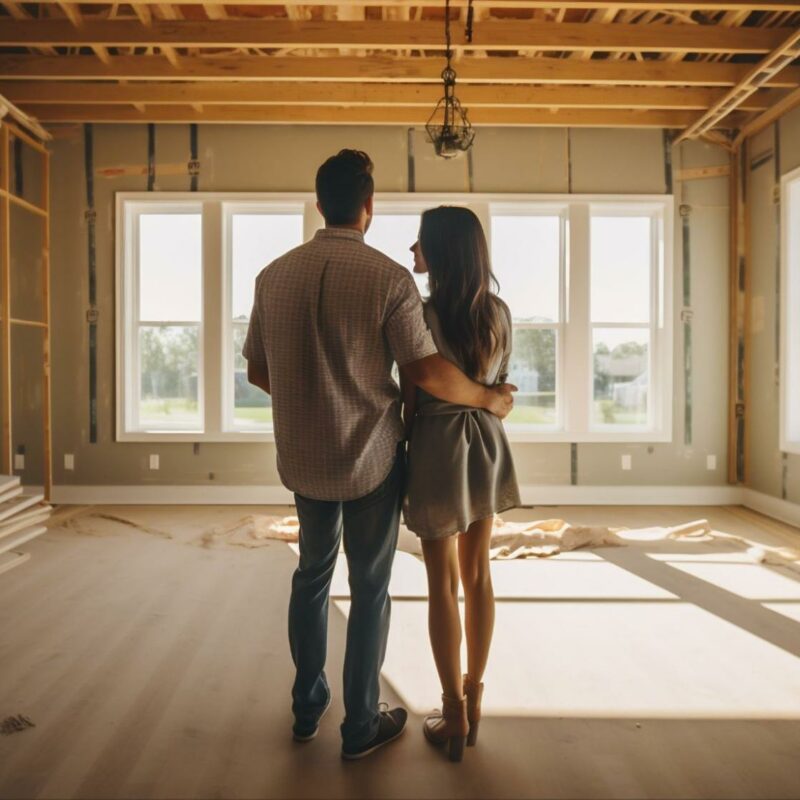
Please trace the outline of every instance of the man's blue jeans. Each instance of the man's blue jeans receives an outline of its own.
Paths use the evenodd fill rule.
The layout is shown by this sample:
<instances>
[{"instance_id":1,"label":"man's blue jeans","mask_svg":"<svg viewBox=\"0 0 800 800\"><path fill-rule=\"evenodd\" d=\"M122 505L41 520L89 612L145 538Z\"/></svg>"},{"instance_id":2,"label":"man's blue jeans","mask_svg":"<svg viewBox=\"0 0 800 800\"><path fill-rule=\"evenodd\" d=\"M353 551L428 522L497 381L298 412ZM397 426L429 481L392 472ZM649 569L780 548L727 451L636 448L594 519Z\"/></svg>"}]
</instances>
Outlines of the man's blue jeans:
<instances>
[{"instance_id":1,"label":"man's blue jeans","mask_svg":"<svg viewBox=\"0 0 800 800\"><path fill-rule=\"evenodd\" d=\"M405 459L401 445L392 470L382 484L363 498L342 502L314 500L294 494L300 525L299 543L300 555L299 565L293 576L289 616L289 633L291 652L296 668L296 677L292 693L294 714L298 720L314 722L331 697L325 671L329 591L342 535L348 565L351 599L344 668L344 693L345 717L341 730L345 748L358 748L376 736L378 726L379 676L384 659L389 629L391 601L388 590L398 535L400 511L405 475Z\"/></svg>"}]
</instances>

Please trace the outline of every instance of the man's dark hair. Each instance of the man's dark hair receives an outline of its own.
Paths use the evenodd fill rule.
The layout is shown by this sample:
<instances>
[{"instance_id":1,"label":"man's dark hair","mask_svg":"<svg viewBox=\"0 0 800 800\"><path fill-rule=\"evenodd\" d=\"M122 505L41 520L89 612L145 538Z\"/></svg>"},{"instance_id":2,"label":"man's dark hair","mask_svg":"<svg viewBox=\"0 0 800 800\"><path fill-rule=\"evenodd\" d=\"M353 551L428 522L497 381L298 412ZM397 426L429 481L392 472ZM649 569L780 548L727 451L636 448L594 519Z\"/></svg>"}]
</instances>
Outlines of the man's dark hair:
<instances>
[{"instance_id":1,"label":"man's dark hair","mask_svg":"<svg viewBox=\"0 0 800 800\"><path fill-rule=\"evenodd\" d=\"M327 159L319 168L316 177L316 194L324 218L329 225L352 225L358 222L362 208L374 191L374 183L372 175L373 163L367 154L358 150L344 149L337 154Z\"/></svg>"}]
</instances>

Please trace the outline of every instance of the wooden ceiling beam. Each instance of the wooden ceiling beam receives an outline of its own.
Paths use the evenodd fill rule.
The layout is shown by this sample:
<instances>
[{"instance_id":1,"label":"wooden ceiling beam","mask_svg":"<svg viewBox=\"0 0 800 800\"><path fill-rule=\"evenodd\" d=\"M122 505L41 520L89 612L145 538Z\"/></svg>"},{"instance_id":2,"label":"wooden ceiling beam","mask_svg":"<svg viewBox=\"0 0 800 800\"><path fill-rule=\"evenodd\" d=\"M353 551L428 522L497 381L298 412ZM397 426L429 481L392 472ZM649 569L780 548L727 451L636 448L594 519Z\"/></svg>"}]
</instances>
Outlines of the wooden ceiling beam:
<instances>
[{"instance_id":1,"label":"wooden ceiling beam","mask_svg":"<svg viewBox=\"0 0 800 800\"><path fill-rule=\"evenodd\" d=\"M100 104L123 105L127 104L168 105L182 104L225 105L249 104L260 105L296 105L309 104L401 106L419 105L433 107L442 94L441 88L433 84L370 84L325 82L296 84L287 82L221 82L112 84L108 83L0 82L0 94L19 104ZM705 110L720 97L725 89L652 87L616 87L493 85L465 84L458 87L458 97L466 107L559 107ZM782 96L779 90L764 90L750 98L743 110L765 111Z\"/></svg>"},{"instance_id":2,"label":"wooden ceiling beam","mask_svg":"<svg viewBox=\"0 0 800 800\"><path fill-rule=\"evenodd\" d=\"M438 21L319 21L297 22L283 19L263 20L202 20L154 21L148 28L133 20L86 20L78 29L64 19L27 20L1 18L0 23L0 46L146 46L300 48L443 49L442 24ZM779 47L786 35L786 28L717 27L682 24L658 25L546 22L522 20L494 20L476 25L472 45L466 42L464 29L457 27L453 37L453 47L466 49L564 51L576 50L735 53L768 53Z\"/></svg>"},{"instance_id":3,"label":"wooden ceiling beam","mask_svg":"<svg viewBox=\"0 0 800 800\"><path fill-rule=\"evenodd\" d=\"M131 123L154 122L180 123L195 122L235 122L297 124L338 124L423 125L429 117L430 109L411 107L381 107L301 106L291 107L246 105L204 106L201 112L189 106L147 106L143 114L130 106L76 105L36 106L38 118L41 123L68 122L127 122ZM649 111L569 109L553 110L506 108L476 108L469 116L475 126L572 126L678 128L687 125L694 113L689 111Z\"/></svg>"},{"instance_id":4,"label":"wooden ceiling beam","mask_svg":"<svg viewBox=\"0 0 800 800\"><path fill-rule=\"evenodd\" d=\"M645 11L676 10L688 13L695 11L712 12L730 10L763 11L800 11L800 0L701 0L697 2L688 0L473 0L474 8L562 9L602 10L608 8L632 9ZM401 8L415 8L420 6L420 0L347 0L349 5L375 6ZM282 0L281 5L294 6L298 5L337 6L342 5L342 0L314 0L313 4L305 0ZM215 5L219 0L173 0L173 5ZM266 5L265 0L237 0L236 6L249 6ZM444 7L446 0L424 0L424 7ZM108 5L109 0L81 0L82 5ZM137 5L158 5L164 0L136 0ZM468 6L468 0L449 0L453 8ZM38 0L43 5L56 3L60 0Z\"/></svg>"},{"instance_id":5,"label":"wooden ceiling beam","mask_svg":"<svg viewBox=\"0 0 800 800\"><path fill-rule=\"evenodd\" d=\"M741 80L680 134L676 139L676 143L699 136L714 128L721 126L726 117L740 108L743 102L765 84L770 75L778 74L800 56L800 29L796 29L781 42L779 46L760 62L752 66Z\"/></svg>"},{"instance_id":6,"label":"wooden ceiling beam","mask_svg":"<svg viewBox=\"0 0 800 800\"><path fill-rule=\"evenodd\" d=\"M734 147L739 147L744 139L759 132L796 107L800 106L800 87L783 97L761 114L755 115L742 124L734 143Z\"/></svg>"},{"instance_id":7,"label":"wooden ceiling beam","mask_svg":"<svg viewBox=\"0 0 800 800\"><path fill-rule=\"evenodd\" d=\"M166 60L157 56L115 56L109 66L87 56L0 55L0 75L5 79L43 80L188 80L241 81L284 80L290 81L441 82L442 59L433 57L402 58L387 55L359 57L305 57L195 56L182 58L179 69L173 68ZM752 67L747 64L691 62L671 62L648 60L643 62L595 60L589 62L549 58L528 59L499 57L477 58L466 57L457 63L459 85L467 83L638 85L663 86L673 85L730 87L738 83ZM765 86L776 88L794 88L800 85L800 67L789 67L766 80Z\"/></svg>"},{"instance_id":8,"label":"wooden ceiling beam","mask_svg":"<svg viewBox=\"0 0 800 800\"><path fill-rule=\"evenodd\" d=\"M78 5L68 2L60 2L57 4L66 17L75 28L79 29L83 26L84 22ZM91 49L100 60L105 64L110 64L110 55L108 49L101 45L91 45Z\"/></svg>"}]
</instances>

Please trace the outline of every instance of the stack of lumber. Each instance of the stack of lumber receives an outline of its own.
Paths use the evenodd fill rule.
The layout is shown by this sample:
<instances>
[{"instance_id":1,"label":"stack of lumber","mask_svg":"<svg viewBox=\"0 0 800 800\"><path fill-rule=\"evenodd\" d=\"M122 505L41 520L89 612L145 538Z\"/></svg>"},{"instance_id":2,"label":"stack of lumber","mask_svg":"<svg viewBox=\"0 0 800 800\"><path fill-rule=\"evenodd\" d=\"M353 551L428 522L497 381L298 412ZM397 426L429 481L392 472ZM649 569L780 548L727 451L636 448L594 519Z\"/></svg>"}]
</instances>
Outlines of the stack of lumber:
<instances>
[{"instance_id":1,"label":"stack of lumber","mask_svg":"<svg viewBox=\"0 0 800 800\"><path fill-rule=\"evenodd\" d=\"M0 475L0 574L27 561L30 557L30 553L17 552L18 547L47 531L46 522L52 510L51 506L44 502L43 495L24 491L17 476Z\"/></svg>"}]
</instances>

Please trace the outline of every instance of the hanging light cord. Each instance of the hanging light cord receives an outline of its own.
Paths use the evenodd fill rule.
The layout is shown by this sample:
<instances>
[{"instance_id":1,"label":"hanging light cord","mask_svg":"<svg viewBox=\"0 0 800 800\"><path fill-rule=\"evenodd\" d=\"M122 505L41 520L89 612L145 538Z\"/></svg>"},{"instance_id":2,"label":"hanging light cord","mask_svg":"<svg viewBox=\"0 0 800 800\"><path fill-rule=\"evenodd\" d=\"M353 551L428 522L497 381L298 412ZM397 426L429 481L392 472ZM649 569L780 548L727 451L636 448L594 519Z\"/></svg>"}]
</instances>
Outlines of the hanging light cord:
<instances>
[{"instance_id":1,"label":"hanging light cord","mask_svg":"<svg viewBox=\"0 0 800 800\"><path fill-rule=\"evenodd\" d=\"M468 0L468 4L466 26L465 37L466 35L466 41L471 44L473 36L473 25L474 15L473 0Z\"/></svg>"}]
</instances>

